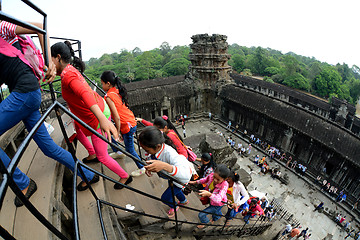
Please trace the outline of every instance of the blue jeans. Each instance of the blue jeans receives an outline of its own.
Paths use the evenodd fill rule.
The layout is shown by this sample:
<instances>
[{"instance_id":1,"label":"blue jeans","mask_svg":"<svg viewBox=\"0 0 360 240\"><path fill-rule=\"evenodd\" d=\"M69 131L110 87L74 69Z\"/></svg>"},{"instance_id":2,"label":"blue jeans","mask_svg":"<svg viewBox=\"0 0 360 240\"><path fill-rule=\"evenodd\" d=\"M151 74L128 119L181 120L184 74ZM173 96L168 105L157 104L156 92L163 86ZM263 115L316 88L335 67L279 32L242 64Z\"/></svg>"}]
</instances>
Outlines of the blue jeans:
<instances>
[{"instance_id":1,"label":"blue jeans","mask_svg":"<svg viewBox=\"0 0 360 240\"><path fill-rule=\"evenodd\" d=\"M40 89L32 92L24 93L12 92L5 100L0 103L0 135L1 135L21 121L23 121L27 130L30 132L37 122L41 117L39 110L41 99ZM44 124L42 124L34 136L33 139L41 150L45 155L56 160L60 163L64 165L72 171L74 171L75 163L71 154L67 151L57 145L52 139L48 133ZM25 189L29 184L29 178L17 168L12 176L15 182L21 190ZM1 148L0 150L0 157L6 167L10 164L10 159ZM94 173L84 168L83 168L83 172L88 180L92 180ZM78 171L79 176L81 176L80 172Z\"/></svg>"},{"instance_id":2,"label":"blue jeans","mask_svg":"<svg viewBox=\"0 0 360 240\"><path fill-rule=\"evenodd\" d=\"M208 219L207 215L210 214L215 214L222 215L222 214L221 210L223 206L213 206L211 205L203 210L208 213L199 212L198 216L202 224L203 223L209 223L210 220ZM212 215L212 220L215 221L219 220L221 217L222 216Z\"/></svg>"},{"instance_id":3,"label":"blue jeans","mask_svg":"<svg viewBox=\"0 0 360 240\"><path fill-rule=\"evenodd\" d=\"M239 207L237 212L236 210L231 208L231 209L229 208L227 213L226 213L225 217L230 220L235 217L238 213L243 211L244 209L249 208L249 205L246 201L244 204L240 205L240 207Z\"/></svg>"},{"instance_id":4,"label":"blue jeans","mask_svg":"<svg viewBox=\"0 0 360 240\"><path fill-rule=\"evenodd\" d=\"M175 208L174 204L170 204L166 202L173 202L172 193L171 187L169 186L162 195L161 198L162 201L171 208L175 209ZM182 191L182 189L174 185L174 194L179 201L181 202L185 202L186 200L186 198Z\"/></svg>"},{"instance_id":5,"label":"blue jeans","mask_svg":"<svg viewBox=\"0 0 360 240\"><path fill-rule=\"evenodd\" d=\"M135 126L129 129L131 130L127 133L122 135L123 137L124 142L125 146L125 150L131 154L135 157L140 160L140 158L135 150L134 145L134 138L133 136L136 131L137 127L138 126ZM140 163L136 161L134 161L139 169L143 168L144 166Z\"/></svg>"},{"instance_id":6,"label":"blue jeans","mask_svg":"<svg viewBox=\"0 0 360 240\"><path fill-rule=\"evenodd\" d=\"M252 216L252 213L246 213L248 214L243 217L245 218L243 218L246 224L249 224L249 220L250 218L254 218L256 216Z\"/></svg>"}]
</instances>

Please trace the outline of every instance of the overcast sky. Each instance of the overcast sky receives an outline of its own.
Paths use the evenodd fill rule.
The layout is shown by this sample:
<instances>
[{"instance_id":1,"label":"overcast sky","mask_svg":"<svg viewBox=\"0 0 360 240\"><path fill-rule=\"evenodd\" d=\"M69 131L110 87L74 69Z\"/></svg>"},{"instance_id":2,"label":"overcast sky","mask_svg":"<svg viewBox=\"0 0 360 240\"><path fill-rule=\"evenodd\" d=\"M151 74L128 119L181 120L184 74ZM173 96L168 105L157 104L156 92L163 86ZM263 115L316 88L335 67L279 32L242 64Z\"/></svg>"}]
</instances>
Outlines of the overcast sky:
<instances>
[{"instance_id":1,"label":"overcast sky","mask_svg":"<svg viewBox=\"0 0 360 240\"><path fill-rule=\"evenodd\" d=\"M184 0L180 1L162 0L104 0L100 1L90 0L33 0L32 2L48 14L48 29L51 36L72 38L82 40L83 60L88 60L92 57L99 58L102 54L118 52L122 49L131 50L138 46L142 51L150 50L158 47L166 40L171 46L192 44L191 36L202 33L227 35L229 44L237 43L242 46L258 46L280 50L283 54L291 51L297 54L312 57L331 64L346 62L350 67L354 64L360 67L360 55L359 22L360 0L352 0L337 1L329 0L304 0L300 1L282 0L254 0L250 1L236 0L222 1L206 0ZM2 0L2 7L4 12L22 20L31 21L42 21L41 16L33 12L19 0Z\"/></svg>"}]
</instances>

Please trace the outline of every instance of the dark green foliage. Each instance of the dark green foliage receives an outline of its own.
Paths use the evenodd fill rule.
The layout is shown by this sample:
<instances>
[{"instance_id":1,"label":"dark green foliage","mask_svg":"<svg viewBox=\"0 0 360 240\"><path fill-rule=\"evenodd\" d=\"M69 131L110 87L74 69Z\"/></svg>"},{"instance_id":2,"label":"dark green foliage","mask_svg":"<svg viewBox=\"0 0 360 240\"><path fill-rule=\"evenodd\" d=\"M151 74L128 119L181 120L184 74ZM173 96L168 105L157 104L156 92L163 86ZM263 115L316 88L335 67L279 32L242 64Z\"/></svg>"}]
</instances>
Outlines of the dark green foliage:
<instances>
[{"instance_id":1,"label":"dark green foliage","mask_svg":"<svg viewBox=\"0 0 360 240\"><path fill-rule=\"evenodd\" d=\"M295 88L307 91L322 97L328 98L334 96L346 100L351 103L356 103L360 96L360 68L355 65L351 68L345 63L334 66L319 61L312 57L301 56L291 52L284 54L274 49L257 47L247 47L233 44L228 46L228 52L231 56L229 64L235 71L249 76L253 75L264 76L265 81L280 83ZM158 48L144 52L137 47L130 51L123 49L118 53L105 54L98 59L92 57L87 63L85 74L91 79L100 84L99 78L103 71L108 70L113 70L124 82L128 82L170 76L186 74L190 63L189 58L190 48L187 46L176 46L172 48L167 42L163 42Z\"/></svg>"},{"instance_id":2,"label":"dark green foliage","mask_svg":"<svg viewBox=\"0 0 360 240\"><path fill-rule=\"evenodd\" d=\"M235 71L237 71L239 73L243 71L245 66L245 58L244 54L243 56L237 53L233 55L229 61L229 65L231 65Z\"/></svg>"},{"instance_id":3,"label":"dark green foliage","mask_svg":"<svg viewBox=\"0 0 360 240\"><path fill-rule=\"evenodd\" d=\"M128 82L169 76L185 74L187 73L190 62L188 56L191 49L187 46L176 46L172 49L167 42L163 42L160 47L152 50L143 52L140 48L137 47L130 51L123 49L119 53L105 54L98 59L92 57L87 63L85 74L91 79L100 84L100 75L107 70L113 70L124 82Z\"/></svg>"},{"instance_id":4,"label":"dark green foliage","mask_svg":"<svg viewBox=\"0 0 360 240\"><path fill-rule=\"evenodd\" d=\"M247 68L247 76L250 70L253 75L265 76L264 80L279 83L295 88L307 91L322 97L327 98L334 96L354 104L360 96L360 68L355 65L349 68L347 64L337 64L336 67L321 62L312 57L301 56L291 52L283 54L279 51L268 48L254 47L249 48L235 44L229 45L229 53L233 55L229 63L235 71L239 72L239 68L244 75ZM244 66L240 69L241 64L240 60L244 60ZM270 80L266 76L272 78Z\"/></svg>"},{"instance_id":5,"label":"dark green foliage","mask_svg":"<svg viewBox=\"0 0 360 240\"><path fill-rule=\"evenodd\" d=\"M163 69L167 74L169 76L184 75L188 72L189 68L188 68L191 63L190 61L184 58L176 58L178 59L174 59L167 63L163 68Z\"/></svg>"},{"instance_id":6,"label":"dark green foliage","mask_svg":"<svg viewBox=\"0 0 360 240\"><path fill-rule=\"evenodd\" d=\"M288 86L294 88L307 91L310 89L310 84L308 80L303 76L299 73L293 73L295 74L289 75L284 79L283 84Z\"/></svg>"}]
</instances>

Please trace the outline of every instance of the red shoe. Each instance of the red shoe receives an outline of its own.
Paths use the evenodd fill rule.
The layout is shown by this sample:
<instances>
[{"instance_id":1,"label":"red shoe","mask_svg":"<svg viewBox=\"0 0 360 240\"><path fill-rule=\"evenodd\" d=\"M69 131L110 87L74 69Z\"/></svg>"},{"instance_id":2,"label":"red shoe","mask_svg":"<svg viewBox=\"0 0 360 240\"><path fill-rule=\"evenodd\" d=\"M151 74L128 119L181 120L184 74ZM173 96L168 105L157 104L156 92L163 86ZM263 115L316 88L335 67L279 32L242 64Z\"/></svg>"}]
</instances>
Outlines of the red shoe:
<instances>
[{"instance_id":1,"label":"red shoe","mask_svg":"<svg viewBox=\"0 0 360 240\"><path fill-rule=\"evenodd\" d=\"M169 208L171 209L167 212L168 217L171 218L175 216L175 212L173 208ZM179 210L179 206L177 206L176 209L177 212Z\"/></svg>"}]
</instances>

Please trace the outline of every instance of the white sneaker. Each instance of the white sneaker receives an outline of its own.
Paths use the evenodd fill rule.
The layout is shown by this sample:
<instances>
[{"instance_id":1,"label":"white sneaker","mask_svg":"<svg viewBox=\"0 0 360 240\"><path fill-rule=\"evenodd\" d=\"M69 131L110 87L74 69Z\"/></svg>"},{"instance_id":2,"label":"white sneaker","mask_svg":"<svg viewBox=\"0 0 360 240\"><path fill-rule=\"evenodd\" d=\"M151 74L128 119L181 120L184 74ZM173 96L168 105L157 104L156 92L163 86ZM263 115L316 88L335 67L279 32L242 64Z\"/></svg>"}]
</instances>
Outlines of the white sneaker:
<instances>
[{"instance_id":1,"label":"white sneaker","mask_svg":"<svg viewBox=\"0 0 360 240\"><path fill-rule=\"evenodd\" d=\"M145 174L145 170L143 167L142 169L138 169L133 171L130 175L133 177L141 176L141 175Z\"/></svg>"},{"instance_id":2,"label":"white sneaker","mask_svg":"<svg viewBox=\"0 0 360 240\"><path fill-rule=\"evenodd\" d=\"M115 159L121 159L125 158L125 156L122 152L118 151L119 152L114 152L109 154L109 156Z\"/></svg>"}]
</instances>

